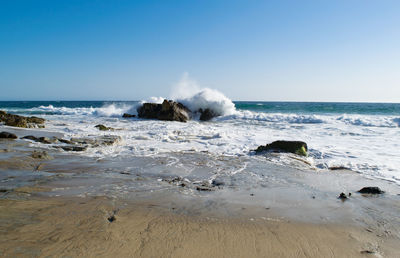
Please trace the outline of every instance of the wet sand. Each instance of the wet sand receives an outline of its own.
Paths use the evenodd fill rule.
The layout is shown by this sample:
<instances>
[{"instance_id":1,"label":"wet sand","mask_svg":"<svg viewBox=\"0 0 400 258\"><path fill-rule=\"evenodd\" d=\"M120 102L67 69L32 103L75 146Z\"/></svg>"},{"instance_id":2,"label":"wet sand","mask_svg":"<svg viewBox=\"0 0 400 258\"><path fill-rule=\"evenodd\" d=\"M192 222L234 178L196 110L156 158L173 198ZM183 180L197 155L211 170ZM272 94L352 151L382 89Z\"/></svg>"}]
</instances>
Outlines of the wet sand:
<instances>
[{"instance_id":1,"label":"wet sand","mask_svg":"<svg viewBox=\"0 0 400 258\"><path fill-rule=\"evenodd\" d=\"M0 242L0 256L5 257L175 257L398 257L398 239L384 238L357 227L329 224L318 224L256 219L212 217L179 215L170 210L164 209L151 202L135 203L124 203L104 197L86 198L50 198L30 198L26 200L0 200L0 230L2 234Z\"/></svg>"}]
</instances>

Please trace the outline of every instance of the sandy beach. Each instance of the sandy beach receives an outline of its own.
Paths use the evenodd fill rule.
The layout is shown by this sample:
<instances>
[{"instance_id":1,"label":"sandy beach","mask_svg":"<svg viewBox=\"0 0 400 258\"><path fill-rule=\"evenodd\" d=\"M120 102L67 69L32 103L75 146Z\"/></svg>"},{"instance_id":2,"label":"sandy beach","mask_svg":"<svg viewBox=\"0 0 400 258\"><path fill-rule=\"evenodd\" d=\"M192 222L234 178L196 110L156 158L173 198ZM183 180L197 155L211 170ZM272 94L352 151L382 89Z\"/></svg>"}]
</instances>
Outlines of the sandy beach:
<instances>
[{"instance_id":1,"label":"sandy beach","mask_svg":"<svg viewBox=\"0 0 400 258\"><path fill-rule=\"evenodd\" d=\"M47 198L34 198L27 200L0 200L0 229L2 233L0 244L0 253L2 257L166 257L335 257L398 257L398 240L380 236L363 229L346 225L301 223L287 221L271 221L259 218L254 219L193 216L180 215L170 210L162 209L152 202L140 203L126 203L122 206L115 200L111 200L105 197L81 199Z\"/></svg>"}]
</instances>

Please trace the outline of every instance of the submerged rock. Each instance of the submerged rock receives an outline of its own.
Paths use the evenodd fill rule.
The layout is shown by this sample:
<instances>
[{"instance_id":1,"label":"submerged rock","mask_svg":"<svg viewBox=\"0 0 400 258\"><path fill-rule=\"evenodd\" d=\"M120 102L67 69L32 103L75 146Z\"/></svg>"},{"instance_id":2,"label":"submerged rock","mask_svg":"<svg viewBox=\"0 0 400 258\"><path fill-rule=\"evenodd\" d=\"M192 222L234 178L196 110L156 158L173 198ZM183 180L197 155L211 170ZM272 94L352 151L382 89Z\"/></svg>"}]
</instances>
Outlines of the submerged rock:
<instances>
[{"instance_id":1,"label":"submerged rock","mask_svg":"<svg viewBox=\"0 0 400 258\"><path fill-rule=\"evenodd\" d=\"M145 103L140 107L138 109L138 116L141 118L154 119L170 121L176 121L185 122L190 119L190 110L182 104L171 100L164 100L163 104L149 103Z\"/></svg>"},{"instance_id":2,"label":"submerged rock","mask_svg":"<svg viewBox=\"0 0 400 258\"><path fill-rule=\"evenodd\" d=\"M32 158L39 159L51 159L51 158L46 151L37 151L35 149L31 155Z\"/></svg>"},{"instance_id":3,"label":"submerged rock","mask_svg":"<svg viewBox=\"0 0 400 258\"><path fill-rule=\"evenodd\" d=\"M302 156L307 156L308 154L307 155L308 148L306 143L301 141L275 141L271 143L264 146L262 145L255 150L257 154L265 151L286 152L293 153Z\"/></svg>"},{"instance_id":4,"label":"submerged rock","mask_svg":"<svg viewBox=\"0 0 400 258\"><path fill-rule=\"evenodd\" d=\"M382 194L385 192L378 187L364 187L358 191L359 193L366 194Z\"/></svg>"},{"instance_id":5,"label":"submerged rock","mask_svg":"<svg viewBox=\"0 0 400 258\"><path fill-rule=\"evenodd\" d=\"M0 138L5 139L16 139L18 138L15 134L7 132L0 132Z\"/></svg>"},{"instance_id":6,"label":"submerged rock","mask_svg":"<svg viewBox=\"0 0 400 258\"><path fill-rule=\"evenodd\" d=\"M6 125L9 126L27 128L33 128L38 127L42 128L44 127L45 119L36 117L26 117L13 114L9 114L4 111L0 111L0 122L2 122Z\"/></svg>"}]
</instances>

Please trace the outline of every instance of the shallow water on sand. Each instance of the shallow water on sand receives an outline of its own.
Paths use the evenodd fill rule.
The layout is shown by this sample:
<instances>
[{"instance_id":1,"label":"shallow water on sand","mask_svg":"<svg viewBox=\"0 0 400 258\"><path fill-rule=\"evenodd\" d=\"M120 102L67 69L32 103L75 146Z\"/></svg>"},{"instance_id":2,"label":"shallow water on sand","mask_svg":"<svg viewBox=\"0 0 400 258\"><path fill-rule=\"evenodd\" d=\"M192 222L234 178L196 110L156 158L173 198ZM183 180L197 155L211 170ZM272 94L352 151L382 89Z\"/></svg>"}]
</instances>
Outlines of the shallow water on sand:
<instances>
[{"instance_id":1,"label":"shallow water on sand","mask_svg":"<svg viewBox=\"0 0 400 258\"><path fill-rule=\"evenodd\" d=\"M21 187L33 186L42 188L34 195L57 197L79 197L106 196L111 199L138 202L150 200L156 205L180 214L208 216L225 216L255 218L269 220L290 220L317 223L331 223L354 224L384 232L389 228L392 235L400 237L400 190L398 185L385 180L369 179L349 170L327 171L322 172L309 167L300 160L296 167L275 164L263 156L241 156L237 157L195 152L173 152L147 156L88 157L54 150L48 150L49 159L44 160L32 159L31 155L34 150L39 150L36 145L32 146L21 140L15 141L0 141L0 149L5 150L0 160L0 185L2 198L17 198ZM364 186L378 186L387 191L383 196L364 196L356 192ZM337 198L341 192L352 193L351 197L345 202Z\"/></svg>"}]
</instances>

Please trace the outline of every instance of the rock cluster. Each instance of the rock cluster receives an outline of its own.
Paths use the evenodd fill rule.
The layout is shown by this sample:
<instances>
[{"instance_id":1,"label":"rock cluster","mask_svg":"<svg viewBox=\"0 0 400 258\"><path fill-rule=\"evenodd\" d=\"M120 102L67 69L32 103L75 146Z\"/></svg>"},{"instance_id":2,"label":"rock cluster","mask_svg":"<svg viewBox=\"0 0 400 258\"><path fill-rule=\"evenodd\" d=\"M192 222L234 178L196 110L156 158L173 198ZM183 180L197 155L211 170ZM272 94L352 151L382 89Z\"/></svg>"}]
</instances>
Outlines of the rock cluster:
<instances>
[{"instance_id":1,"label":"rock cluster","mask_svg":"<svg viewBox=\"0 0 400 258\"><path fill-rule=\"evenodd\" d=\"M163 104L151 103L145 103L137 110L139 118L156 119L160 120L185 122L190 119L190 110L182 104L171 100L164 100Z\"/></svg>"},{"instance_id":2,"label":"rock cluster","mask_svg":"<svg viewBox=\"0 0 400 258\"><path fill-rule=\"evenodd\" d=\"M92 147L109 146L114 144L121 140L121 137L112 135L106 135L95 138L71 138L70 140L54 137L48 138L50 137L37 137L31 135L20 138L22 139L29 140L45 144L54 144L50 147L61 149L65 151L72 151L76 152L85 151L88 147Z\"/></svg>"},{"instance_id":3,"label":"rock cluster","mask_svg":"<svg viewBox=\"0 0 400 258\"><path fill-rule=\"evenodd\" d=\"M271 143L264 146L262 145L255 150L257 154L265 151L280 152L287 152L296 154L302 156L307 156L308 154L307 155L308 148L306 143L301 141L275 141Z\"/></svg>"},{"instance_id":4,"label":"rock cluster","mask_svg":"<svg viewBox=\"0 0 400 258\"><path fill-rule=\"evenodd\" d=\"M44 128L45 119L32 116L33 117L26 117L13 114L6 113L5 111L0 111L0 122L1 122L8 126L18 127L27 128Z\"/></svg>"}]
</instances>

